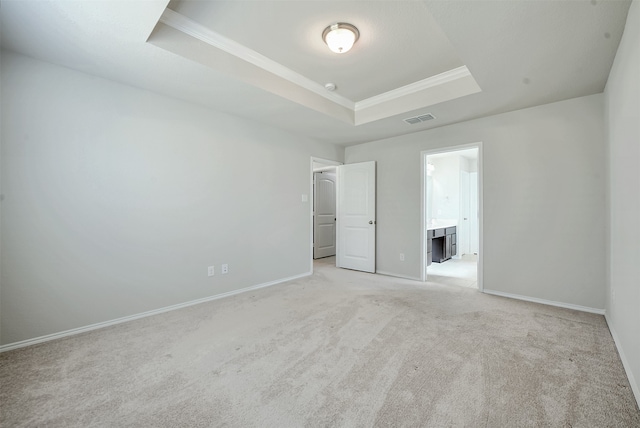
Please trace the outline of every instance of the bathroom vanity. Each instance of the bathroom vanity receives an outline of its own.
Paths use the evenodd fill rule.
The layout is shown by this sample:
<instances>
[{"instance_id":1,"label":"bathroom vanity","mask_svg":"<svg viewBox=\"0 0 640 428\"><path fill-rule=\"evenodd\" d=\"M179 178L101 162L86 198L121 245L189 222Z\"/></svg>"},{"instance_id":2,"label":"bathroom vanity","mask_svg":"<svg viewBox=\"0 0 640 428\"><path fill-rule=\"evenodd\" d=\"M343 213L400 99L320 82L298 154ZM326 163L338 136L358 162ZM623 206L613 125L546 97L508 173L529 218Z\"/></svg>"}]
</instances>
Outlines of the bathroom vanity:
<instances>
[{"instance_id":1,"label":"bathroom vanity","mask_svg":"<svg viewBox=\"0 0 640 428\"><path fill-rule=\"evenodd\" d=\"M451 257L457 254L456 241L456 225L450 225L442 227L439 226L429 227L427 231L427 265L430 265L432 261L437 263L441 263L447 260L451 259Z\"/></svg>"}]
</instances>

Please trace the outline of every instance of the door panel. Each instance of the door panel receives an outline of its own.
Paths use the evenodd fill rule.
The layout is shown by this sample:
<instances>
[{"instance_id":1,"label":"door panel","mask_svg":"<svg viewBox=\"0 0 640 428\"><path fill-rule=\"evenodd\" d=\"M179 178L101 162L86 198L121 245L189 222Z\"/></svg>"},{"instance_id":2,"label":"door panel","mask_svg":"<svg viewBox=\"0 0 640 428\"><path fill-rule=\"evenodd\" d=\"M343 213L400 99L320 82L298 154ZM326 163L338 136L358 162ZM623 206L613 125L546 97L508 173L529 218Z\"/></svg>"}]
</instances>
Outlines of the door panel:
<instances>
[{"instance_id":1,"label":"door panel","mask_svg":"<svg viewBox=\"0 0 640 428\"><path fill-rule=\"evenodd\" d=\"M349 227L345 229L345 242L344 255L349 258L353 258L357 259L366 260L368 252L369 241L368 237L369 233L368 227L361 228Z\"/></svg>"},{"instance_id":2,"label":"door panel","mask_svg":"<svg viewBox=\"0 0 640 428\"><path fill-rule=\"evenodd\" d=\"M314 174L314 259L332 256L336 254L336 198L335 175L328 172L319 172Z\"/></svg>"},{"instance_id":3,"label":"door panel","mask_svg":"<svg viewBox=\"0 0 640 428\"><path fill-rule=\"evenodd\" d=\"M376 232L375 207L376 165L374 161L355 164L349 164L338 167L338 243L336 264L339 267L375 273L375 236Z\"/></svg>"}]
</instances>

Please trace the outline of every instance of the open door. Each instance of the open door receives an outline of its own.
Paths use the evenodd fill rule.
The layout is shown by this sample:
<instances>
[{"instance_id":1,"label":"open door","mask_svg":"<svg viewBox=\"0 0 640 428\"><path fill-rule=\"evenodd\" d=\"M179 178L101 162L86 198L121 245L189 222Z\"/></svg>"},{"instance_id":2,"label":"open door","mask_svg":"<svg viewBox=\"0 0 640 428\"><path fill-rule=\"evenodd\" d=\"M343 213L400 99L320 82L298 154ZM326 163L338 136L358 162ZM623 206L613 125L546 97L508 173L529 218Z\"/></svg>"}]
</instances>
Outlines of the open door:
<instances>
[{"instance_id":1,"label":"open door","mask_svg":"<svg viewBox=\"0 0 640 428\"><path fill-rule=\"evenodd\" d=\"M335 174L330 172L315 172L314 177L314 245L313 258L317 259L336 255L336 183Z\"/></svg>"},{"instance_id":2,"label":"open door","mask_svg":"<svg viewBox=\"0 0 640 428\"><path fill-rule=\"evenodd\" d=\"M372 161L360 163L344 165L337 167L338 176L337 183L338 192L337 242L338 240L336 263L337 267L375 273L376 205L376 163Z\"/></svg>"}]
</instances>

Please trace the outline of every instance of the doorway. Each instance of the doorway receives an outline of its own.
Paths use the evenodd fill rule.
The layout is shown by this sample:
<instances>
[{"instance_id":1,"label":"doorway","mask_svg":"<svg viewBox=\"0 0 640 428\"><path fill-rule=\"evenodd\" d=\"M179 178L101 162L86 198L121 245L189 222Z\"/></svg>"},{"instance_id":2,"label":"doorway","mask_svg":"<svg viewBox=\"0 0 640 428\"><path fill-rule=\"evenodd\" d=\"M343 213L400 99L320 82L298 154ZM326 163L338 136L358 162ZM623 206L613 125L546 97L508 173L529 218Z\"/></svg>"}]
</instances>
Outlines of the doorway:
<instances>
[{"instance_id":1,"label":"doorway","mask_svg":"<svg viewBox=\"0 0 640 428\"><path fill-rule=\"evenodd\" d=\"M337 200L336 191L336 167L325 167L320 169L314 170L314 177L313 181L314 185L313 198L313 259L315 260L336 255L336 222L337 218L336 207Z\"/></svg>"},{"instance_id":2,"label":"doorway","mask_svg":"<svg viewBox=\"0 0 640 428\"><path fill-rule=\"evenodd\" d=\"M376 220L375 216L376 200L376 161L371 161L344 165L338 162L311 157L311 187L312 201L310 205L311 223L311 262L310 271L313 272L314 261L323 258L333 258L337 267L367 272L375 273L375 252Z\"/></svg>"},{"instance_id":3,"label":"doorway","mask_svg":"<svg viewBox=\"0 0 640 428\"><path fill-rule=\"evenodd\" d=\"M422 271L422 279L463 286L482 290L482 241L481 237L482 199L482 158L481 143L422 152L421 156L423 176L421 231L423 244Z\"/></svg>"},{"instance_id":4,"label":"doorway","mask_svg":"<svg viewBox=\"0 0 640 428\"><path fill-rule=\"evenodd\" d=\"M311 157L310 196L311 194L310 203L311 221L310 234L311 242L310 263L310 272L313 272L314 261L318 260L318 263L329 264L335 265L335 255L321 258L315 256L318 256L316 248L317 223L316 218L316 187L315 182L316 174L321 173L325 173L337 181L337 167L343 164L340 162L319 158ZM333 206L336 206L336 196L334 191L334 196ZM335 239L335 220L334 222L333 239ZM329 217L325 217L324 221L328 221Z\"/></svg>"}]
</instances>

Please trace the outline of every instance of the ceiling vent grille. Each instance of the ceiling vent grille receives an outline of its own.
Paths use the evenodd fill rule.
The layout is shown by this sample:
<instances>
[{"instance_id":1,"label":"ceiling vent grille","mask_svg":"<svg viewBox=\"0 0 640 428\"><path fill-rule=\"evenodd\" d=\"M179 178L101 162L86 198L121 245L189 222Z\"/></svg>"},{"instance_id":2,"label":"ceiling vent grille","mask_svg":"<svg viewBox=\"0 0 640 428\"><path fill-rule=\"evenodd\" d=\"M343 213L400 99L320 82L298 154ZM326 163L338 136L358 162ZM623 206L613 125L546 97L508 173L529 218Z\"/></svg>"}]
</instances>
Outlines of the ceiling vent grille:
<instances>
[{"instance_id":1,"label":"ceiling vent grille","mask_svg":"<svg viewBox=\"0 0 640 428\"><path fill-rule=\"evenodd\" d=\"M425 114L408 118L404 119L405 122L412 125L431 120L436 118L430 113L426 114Z\"/></svg>"}]
</instances>

